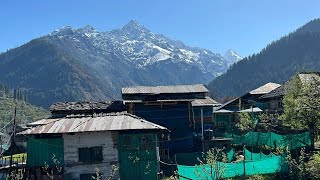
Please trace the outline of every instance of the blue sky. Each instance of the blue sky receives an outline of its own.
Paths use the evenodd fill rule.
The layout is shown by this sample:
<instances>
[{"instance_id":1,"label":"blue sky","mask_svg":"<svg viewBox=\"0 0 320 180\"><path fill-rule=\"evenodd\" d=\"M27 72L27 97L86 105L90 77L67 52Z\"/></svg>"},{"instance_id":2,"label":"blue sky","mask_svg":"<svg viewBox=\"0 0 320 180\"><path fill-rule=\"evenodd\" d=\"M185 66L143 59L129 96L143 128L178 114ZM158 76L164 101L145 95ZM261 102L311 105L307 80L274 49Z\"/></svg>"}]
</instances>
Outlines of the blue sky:
<instances>
[{"instance_id":1,"label":"blue sky","mask_svg":"<svg viewBox=\"0 0 320 180\"><path fill-rule=\"evenodd\" d=\"M129 20L134 19L147 28L154 32L163 34L173 39L180 40L189 45L205 48L219 53L223 53L229 49L233 49L241 55L246 56L258 52L269 43L285 35L313 19L320 17L320 1L316 0L267 0L263 1L251 0L159 0L86 0L56 0L52 1L36 0L21 1L15 0L2 0L0 4L0 52L12 48L16 47L29 41L34 38L47 34L58 28L68 25L78 28L87 25L93 26L100 31L105 31L120 27L126 24Z\"/></svg>"}]
</instances>

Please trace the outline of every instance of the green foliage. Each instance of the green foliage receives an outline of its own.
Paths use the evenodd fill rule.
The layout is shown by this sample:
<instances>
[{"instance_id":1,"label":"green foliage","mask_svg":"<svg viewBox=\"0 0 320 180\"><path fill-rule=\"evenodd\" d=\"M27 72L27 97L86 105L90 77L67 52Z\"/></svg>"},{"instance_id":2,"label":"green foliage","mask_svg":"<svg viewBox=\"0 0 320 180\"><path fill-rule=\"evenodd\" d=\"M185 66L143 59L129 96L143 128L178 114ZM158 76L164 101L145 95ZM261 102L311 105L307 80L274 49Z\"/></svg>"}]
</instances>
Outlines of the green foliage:
<instances>
[{"instance_id":1,"label":"green foliage","mask_svg":"<svg viewBox=\"0 0 320 180\"><path fill-rule=\"evenodd\" d=\"M119 172L119 167L116 165L111 165L110 173L108 177L106 177L106 180L110 180L114 179L118 180L121 178L117 177L118 170ZM92 179L97 180L103 180L103 176L102 173L101 173L99 168L95 168L96 172L95 171L95 176L92 177Z\"/></svg>"},{"instance_id":2,"label":"green foliage","mask_svg":"<svg viewBox=\"0 0 320 180\"><path fill-rule=\"evenodd\" d=\"M198 159L200 162L200 165L196 165L195 168L195 172L194 172L198 179L212 180L215 179L222 179L224 175L226 168L227 157L225 153L224 154L223 149L213 148L208 151L204 157L205 161L201 161L202 160ZM208 169L207 167L209 166L210 168Z\"/></svg>"},{"instance_id":3,"label":"green foliage","mask_svg":"<svg viewBox=\"0 0 320 180\"><path fill-rule=\"evenodd\" d=\"M50 115L49 111L34 106L26 102L22 101L16 101L15 103L14 99L10 98L0 98L0 127L2 127L13 119L15 106L17 107L17 115L16 120L17 124L24 123L32 122L32 121L47 117Z\"/></svg>"},{"instance_id":4,"label":"green foliage","mask_svg":"<svg viewBox=\"0 0 320 180\"><path fill-rule=\"evenodd\" d=\"M250 113L247 112L243 112L238 114L239 118L239 122L236 124L236 128L237 126L241 131L245 133L246 132L254 128L255 128L256 124L254 123L252 117L251 119Z\"/></svg>"},{"instance_id":5,"label":"green foliage","mask_svg":"<svg viewBox=\"0 0 320 180\"><path fill-rule=\"evenodd\" d=\"M320 121L320 76L312 73L313 74L308 74L307 78L305 77L296 76L292 79L286 84L286 93L283 100L284 108L284 113L281 117L285 124L289 125L293 128L301 129L308 128L311 132L312 140L311 144L314 149L314 141L315 137L314 133L317 127L319 127Z\"/></svg>"},{"instance_id":6,"label":"green foliage","mask_svg":"<svg viewBox=\"0 0 320 180\"><path fill-rule=\"evenodd\" d=\"M259 175L256 175L250 176L246 179L251 180L278 180L279 178L276 173L274 174Z\"/></svg>"},{"instance_id":7,"label":"green foliage","mask_svg":"<svg viewBox=\"0 0 320 180\"><path fill-rule=\"evenodd\" d=\"M318 153L314 154L313 154L308 162L307 161L306 167L310 176L310 179L320 179L320 154Z\"/></svg>"},{"instance_id":8,"label":"green foliage","mask_svg":"<svg viewBox=\"0 0 320 180\"><path fill-rule=\"evenodd\" d=\"M290 151L287 152L288 156L287 157L287 162L289 163L290 171L290 175L291 179L320 179L320 153L316 152L310 156L310 154L306 153L304 148L303 147L300 151L300 156L299 156L295 159L291 157Z\"/></svg>"}]
</instances>

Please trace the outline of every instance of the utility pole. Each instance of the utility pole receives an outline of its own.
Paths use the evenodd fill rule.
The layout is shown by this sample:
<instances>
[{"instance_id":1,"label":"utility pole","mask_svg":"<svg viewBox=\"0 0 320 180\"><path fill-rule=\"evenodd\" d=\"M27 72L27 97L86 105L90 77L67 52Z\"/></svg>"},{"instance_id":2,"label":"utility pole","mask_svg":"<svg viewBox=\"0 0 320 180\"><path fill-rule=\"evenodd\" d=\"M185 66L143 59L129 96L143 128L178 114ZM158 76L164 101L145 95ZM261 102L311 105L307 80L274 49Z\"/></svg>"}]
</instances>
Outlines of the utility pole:
<instances>
[{"instance_id":1,"label":"utility pole","mask_svg":"<svg viewBox=\"0 0 320 180\"><path fill-rule=\"evenodd\" d=\"M10 153L10 174L12 170L13 160L13 147L15 143L15 139L16 123L16 110L17 112L16 105L16 95L14 95L14 102L15 106L14 115L13 123L12 132L11 138ZM16 89L14 89L14 94L16 94Z\"/></svg>"}]
</instances>

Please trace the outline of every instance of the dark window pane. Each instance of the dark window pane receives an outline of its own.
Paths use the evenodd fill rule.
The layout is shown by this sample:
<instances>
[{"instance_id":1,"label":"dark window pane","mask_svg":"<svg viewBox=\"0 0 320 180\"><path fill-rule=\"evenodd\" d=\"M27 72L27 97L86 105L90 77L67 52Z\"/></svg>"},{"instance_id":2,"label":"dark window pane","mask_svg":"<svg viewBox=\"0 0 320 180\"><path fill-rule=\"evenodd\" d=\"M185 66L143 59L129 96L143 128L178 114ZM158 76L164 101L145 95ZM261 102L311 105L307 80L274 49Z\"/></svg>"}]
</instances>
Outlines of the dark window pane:
<instances>
[{"instance_id":1,"label":"dark window pane","mask_svg":"<svg viewBox=\"0 0 320 180\"><path fill-rule=\"evenodd\" d=\"M82 162L86 162L101 161L103 160L102 149L102 147L100 146L98 147L83 148L79 148L79 161Z\"/></svg>"},{"instance_id":2,"label":"dark window pane","mask_svg":"<svg viewBox=\"0 0 320 180\"><path fill-rule=\"evenodd\" d=\"M95 174L87 173L89 174L80 174L80 180L93 180L93 176L95 176Z\"/></svg>"}]
</instances>

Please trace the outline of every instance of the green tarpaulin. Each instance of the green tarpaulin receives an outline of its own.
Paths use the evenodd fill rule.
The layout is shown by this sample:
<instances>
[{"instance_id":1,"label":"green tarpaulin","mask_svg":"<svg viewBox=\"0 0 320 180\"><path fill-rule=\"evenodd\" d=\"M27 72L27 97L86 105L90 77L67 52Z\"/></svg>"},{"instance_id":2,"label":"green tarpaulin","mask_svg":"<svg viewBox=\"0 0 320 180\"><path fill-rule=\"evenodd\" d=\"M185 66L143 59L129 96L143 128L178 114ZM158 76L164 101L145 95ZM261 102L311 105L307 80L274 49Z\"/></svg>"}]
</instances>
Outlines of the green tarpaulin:
<instances>
[{"instance_id":1,"label":"green tarpaulin","mask_svg":"<svg viewBox=\"0 0 320 180\"><path fill-rule=\"evenodd\" d=\"M201 166L192 166L178 165L178 172L181 179L194 179L192 180L201 179L216 179L217 177L216 171L214 169L216 168L225 169L218 177L229 178L245 175L243 174L250 175L267 174L271 173L282 172L288 172L288 166L285 160L285 154L278 156L271 154L270 156L266 155L263 159L256 160L251 160L241 161L233 163L227 163L217 162L216 166L210 167L209 165ZM246 159L252 156L250 151L245 150ZM253 153L253 156L257 159L260 157L260 153ZM212 176L211 174L212 171Z\"/></svg>"},{"instance_id":2,"label":"green tarpaulin","mask_svg":"<svg viewBox=\"0 0 320 180\"><path fill-rule=\"evenodd\" d=\"M175 154L175 159L177 163L177 164L184 165L189 165L191 166L200 164L200 161L198 160L204 161L204 157L206 156L206 153L200 152L194 152L192 153L179 153ZM235 153L233 149L230 150L230 151L226 153L227 158L228 162L231 162L235 156Z\"/></svg>"},{"instance_id":3,"label":"green tarpaulin","mask_svg":"<svg viewBox=\"0 0 320 180\"><path fill-rule=\"evenodd\" d=\"M232 142L233 144L250 145L259 146L266 145L273 148L284 148L288 147L290 149L294 149L303 147L308 146L310 146L311 142L310 133L308 132L297 134L293 134L281 135L271 132L264 133L260 132L249 132L245 135L225 134L225 137L229 138L233 138Z\"/></svg>"}]
</instances>

